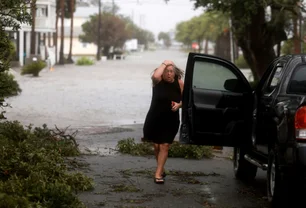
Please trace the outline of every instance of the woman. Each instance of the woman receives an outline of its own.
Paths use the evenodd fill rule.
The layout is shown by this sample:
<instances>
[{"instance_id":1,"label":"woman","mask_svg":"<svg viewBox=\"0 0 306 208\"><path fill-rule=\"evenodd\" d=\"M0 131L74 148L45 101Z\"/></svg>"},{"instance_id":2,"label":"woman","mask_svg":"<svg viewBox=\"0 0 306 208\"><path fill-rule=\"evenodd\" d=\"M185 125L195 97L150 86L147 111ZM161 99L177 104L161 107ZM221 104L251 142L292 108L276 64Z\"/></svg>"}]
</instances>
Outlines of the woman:
<instances>
[{"instance_id":1,"label":"woman","mask_svg":"<svg viewBox=\"0 0 306 208\"><path fill-rule=\"evenodd\" d=\"M168 151L178 131L180 122L179 119L179 109L182 105L181 97L183 90L183 82L182 80L183 72L175 66L173 62L169 60L165 60L154 72L152 76L153 89L151 105L146 118L143 130L144 135L144 139L154 142L154 149L157 162L157 169L156 169L154 182L158 184L163 184L165 175L164 168L168 155Z\"/></svg>"}]
</instances>

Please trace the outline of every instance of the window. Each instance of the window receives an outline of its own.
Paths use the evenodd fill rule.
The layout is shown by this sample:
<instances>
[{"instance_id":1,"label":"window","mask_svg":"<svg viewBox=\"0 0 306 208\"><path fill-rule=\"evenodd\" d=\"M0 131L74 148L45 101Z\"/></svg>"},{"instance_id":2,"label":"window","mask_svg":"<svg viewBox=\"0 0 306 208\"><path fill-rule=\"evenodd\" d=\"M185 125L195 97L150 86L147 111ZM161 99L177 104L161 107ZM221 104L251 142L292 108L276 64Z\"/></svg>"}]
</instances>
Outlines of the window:
<instances>
[{"instance_id":1,"label":"window","mask_svg":"<svg viewBox=\"0 0 306 208\"><path fill-rule=\"evenodd\" d=\"M289 80L288 93L302 94L305 94L306 92L306 65L300 65L302 66L298 66L294 71L290 81Z\"/></svg>"},{"instance_id":2,"label":"window","mask_svg":"<svg viewBox=\"0 0 306 208\"><path fill-rule=\"evenodd\" d=\"M267 94L269 94L273 92L277 87L280 83L281 75L283 67L284 66L277 66L268 82L268 83L264 91Z\"/></svg>"},{"instance_id":3,"label":"window","mask_svg":"<svg viewBox=\"0 0 306 208\"><path fill-rule=\"evenodd\" d=\"M47 11L47 7L38 7L36 11L36 17L47 17L48 16Z\"/></svg>"},{"instance_id":4,"label":"window","mask_svg":"<svg viewBox=\"0 0 306 208\"><path fill-rule=\"evenodd\" d=\"M193 83L193 88L207 89L212 90L227 91L224 87L225 81L228 80L238 80L237 76L229 69L219 64L208 62L204 62L196 61L194 66Z\"/></svg>"}]
</instances>

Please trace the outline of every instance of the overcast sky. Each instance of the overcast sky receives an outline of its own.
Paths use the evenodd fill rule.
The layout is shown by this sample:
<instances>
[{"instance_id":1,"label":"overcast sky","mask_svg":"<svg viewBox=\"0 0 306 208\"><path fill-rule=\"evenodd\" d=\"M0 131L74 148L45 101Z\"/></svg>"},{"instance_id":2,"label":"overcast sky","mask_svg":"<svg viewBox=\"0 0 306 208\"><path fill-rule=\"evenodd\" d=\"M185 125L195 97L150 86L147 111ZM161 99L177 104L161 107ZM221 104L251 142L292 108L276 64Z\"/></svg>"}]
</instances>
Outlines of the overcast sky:
<instances>
[{"instance_id":1,"label":"overcast sky","mask_svg":"<svg viewBox=\"0 0 306 208\"><path fill-rule=\"evenodd\" d=\"M176 24L182 21L188 20L195 16L200 15L204 9L200 8L194 11L194 3L189 0L170 0L167 5L164 0L114 0L116 4L120 7L119 13L126 15L131 17L136 24L145 29L152 31L156 35L160 32L168 32L173 29L175 29ZM103 3L107 2L112 2L112 0L102 0Z\"/></svg>"}]
</instances>

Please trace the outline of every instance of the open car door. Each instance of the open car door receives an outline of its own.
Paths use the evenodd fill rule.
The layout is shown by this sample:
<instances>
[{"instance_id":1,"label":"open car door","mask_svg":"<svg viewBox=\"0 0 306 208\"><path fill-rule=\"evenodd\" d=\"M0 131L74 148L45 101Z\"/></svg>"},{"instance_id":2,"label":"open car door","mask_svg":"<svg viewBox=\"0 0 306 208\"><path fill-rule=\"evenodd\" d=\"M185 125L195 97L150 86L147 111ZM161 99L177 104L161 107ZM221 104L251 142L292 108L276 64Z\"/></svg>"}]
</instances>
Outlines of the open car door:
<instances>
[{"instance_id":1,"label":"open car door","mask_svg":"<svg viewBox=\"0 0 306 208\"><path fill-rule=\"evenodd\" d=\"M251 128L253 101L253 97L252 90L247 80L241 71L232 63L223 59L213 56L194 53L190 53L188 59L186 70L182 103L182 113L180 133L180 142L187 144L207 145L212 146L239 146L251 142Z\"/></svg>"}]
</instances>

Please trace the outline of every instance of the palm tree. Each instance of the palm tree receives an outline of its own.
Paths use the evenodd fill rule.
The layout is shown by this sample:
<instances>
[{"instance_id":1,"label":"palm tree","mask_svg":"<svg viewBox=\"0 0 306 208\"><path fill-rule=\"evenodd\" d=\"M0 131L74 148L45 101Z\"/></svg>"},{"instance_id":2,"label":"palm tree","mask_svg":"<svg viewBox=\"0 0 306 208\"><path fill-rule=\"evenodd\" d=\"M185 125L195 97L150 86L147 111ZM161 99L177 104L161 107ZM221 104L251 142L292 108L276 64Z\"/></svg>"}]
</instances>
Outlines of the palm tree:
<instances>
[{"instance_id":1,"label":"palm tree","mask_svg":"<svg viewBox=\"0 0 306 208\"><path fill-rule=\"evenodd\" d=\"M65 0L60 0L60 4L61 20L61 40L60 51L59 64L63 65L64 63L65 65L64 52L64 26L65 10Z\"/></svg>"},{"instance_id":2,"label":"palm tree","mask_svg":"<svg viewBox=\"0 0 306 208\"><path fill-rule=\"evenodd\" d=\"M56 2L56 24L55 22L56 34L54 39L55 45L55 54L56 64L58 60L58 23L60 11L59 5L60 7L60 1L58 0Z\"/></svg>"},{"instance_id":3,"label":"palm tree","mask_svg":"<svg viewBox=\"0 0 306 208\"><path fill-rule=\"evenodd\" d=\"M71 20L70 27L70 43L69 54L67 60L69 63L73 63L72 56L72 48L73 38L73 34L74 18L75 2L75 0L70 0L70 16Z\"/></svg>"},{"instance_id":4,"label":"palm tree","mask_svg":"<svg viewBox=\"0 0 306 208\"><path fill-rule=\"evenodd\" d=\"M31 7L32 22L31 29L31 47L30 51L31 55L35 55L36 53L36 37L35 32L36 16L36 0L32 0L31 3L30 7Z\"/></svg>"}]
</instances>

